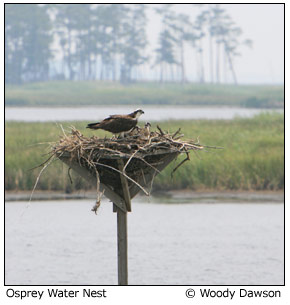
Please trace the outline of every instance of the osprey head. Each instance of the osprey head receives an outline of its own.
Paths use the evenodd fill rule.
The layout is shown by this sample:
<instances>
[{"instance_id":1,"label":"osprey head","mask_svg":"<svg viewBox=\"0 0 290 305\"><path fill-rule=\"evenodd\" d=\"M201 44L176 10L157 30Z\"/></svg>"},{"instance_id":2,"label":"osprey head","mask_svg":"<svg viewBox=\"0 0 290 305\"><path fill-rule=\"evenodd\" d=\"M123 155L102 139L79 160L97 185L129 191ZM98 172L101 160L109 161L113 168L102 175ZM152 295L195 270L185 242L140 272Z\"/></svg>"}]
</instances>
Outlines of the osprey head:
<instances>
[{"instance_id":1,"label":"osprey head","mask_svg":"<svg viewBox=\"0 0 290 305\"><path fill-rule=\"evenodd\" d=\"M132 114L132 117L138 119L143 113L144 115L144 111L140 109L135 110Z\"/></svg>"},{"instance_id":2,"label":"osprey head","mask_svg":"<svg viewBox=\"0 0 290 305\"><path fill-rule=\"evenodd\" d=\"M148 122L147 122L144 127L147 128L151 127L151 124Z\"/></svg>"}]
</instances>

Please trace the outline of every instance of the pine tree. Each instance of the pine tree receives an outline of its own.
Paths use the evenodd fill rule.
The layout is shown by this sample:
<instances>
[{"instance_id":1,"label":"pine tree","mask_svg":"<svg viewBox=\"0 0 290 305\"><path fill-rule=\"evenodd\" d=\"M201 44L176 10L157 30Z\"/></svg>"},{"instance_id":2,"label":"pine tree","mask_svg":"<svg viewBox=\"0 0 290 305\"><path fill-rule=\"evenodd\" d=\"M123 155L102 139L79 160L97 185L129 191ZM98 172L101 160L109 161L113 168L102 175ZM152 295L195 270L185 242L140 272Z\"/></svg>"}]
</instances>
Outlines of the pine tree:
<instances>
[{"instance_id":1,"label":"pine tree","mask_svg":"<svg viewBox=\"0 0 290 305\"><path fill-rule=\"evenodd\" d=\"M48 79L49 69L49 60L52 56L50 45L52 39L50 31L51 31L51 23L45 6L41 6L36 4L5 4L5 11L5 81L11 83L20 83L26 81L42 81Z\"/></svg>"},{"instance_id":2,"label":"pine tree","mask_svg":"<svg viewBox=\"0 0 290 305\"><path fill-rule=\"evenodd\" d=\"M127 10L127 18L124 24L124 39L121 48L122 59L121 70L121 82L127 83L133 80L132 72L133 68L136 68L141 65L148 61L148 57L145 53L145 49L148 43L145 30L147 21L145 11L146 7L142 4L138 4L132 5L131 4L126 6Z\"/></svg>"}]
</instances>

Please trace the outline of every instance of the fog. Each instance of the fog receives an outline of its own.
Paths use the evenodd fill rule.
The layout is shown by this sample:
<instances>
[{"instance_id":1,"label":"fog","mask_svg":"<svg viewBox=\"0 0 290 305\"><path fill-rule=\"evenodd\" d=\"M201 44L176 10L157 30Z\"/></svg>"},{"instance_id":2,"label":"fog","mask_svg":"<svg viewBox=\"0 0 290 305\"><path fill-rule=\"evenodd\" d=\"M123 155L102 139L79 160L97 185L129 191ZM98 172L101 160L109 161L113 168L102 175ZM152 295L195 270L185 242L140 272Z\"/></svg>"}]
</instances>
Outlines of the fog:
<instances>
[{"instance_id":1,"label":"fog","mask_svg":"<svg viewBox=\"0 0 290 305\"><path fill-rule=\"evenodd\" d=\"M276 83L280 84L284 83L284 8L283 4L222 4L221 7L225 9L236 23L243 29L243 35L249 38L253 41L253 47L249 48L243 47L241 56L235 57L235 62L239 83L249 84L270 83ZM148 35L153 49L157 43L158 37L158 30L161 26L160 19L154 12L150 11L148 15L150 21L148 24ZM180 4L175 6L179 12L190 13L194 18L197 14L199 9L187 4ZM192 73L190 68L187 72L189 78L194 79L196 74ZM186 55L189 62L193 62L191 53L187 51ZM151 5L153 8L155 5Z\"/></svg>"},{"instance_id":2,"label":"fog","mask_svg":"<svg viewBox=\"0 0 290 305\"><path fill-rule=\"evenodd\" d=\"M147 4L143 5L133 4L105 4L101 5L81 4L48 5L8 4L5 8L5 79L7 83L15 83L54 80L117 80L124 83L143 81L199 82L247 84L283 84L284 76L284 4L204 4L200 5L192 4Z\"/></svg>"}]
</instances>

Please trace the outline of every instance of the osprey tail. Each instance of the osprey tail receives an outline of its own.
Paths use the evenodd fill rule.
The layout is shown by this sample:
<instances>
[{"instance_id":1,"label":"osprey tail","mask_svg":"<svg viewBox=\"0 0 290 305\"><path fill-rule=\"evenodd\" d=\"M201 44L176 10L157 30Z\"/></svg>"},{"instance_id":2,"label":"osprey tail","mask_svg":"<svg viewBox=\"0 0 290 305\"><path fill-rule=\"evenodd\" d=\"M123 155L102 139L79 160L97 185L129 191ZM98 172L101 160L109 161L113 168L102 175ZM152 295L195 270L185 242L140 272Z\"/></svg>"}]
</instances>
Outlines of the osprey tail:
<instances>
[{"instance_id":1,"label":"osprey tail","mask_svg":"<svg viewBox=\"0 0 290 305\"><path fill-rule=\"evenodd\" d=\"M88 124L86 128L95 129L99 129L100 128L99 125L101 123L92 123Z\"/></svg>"}]
</instances>

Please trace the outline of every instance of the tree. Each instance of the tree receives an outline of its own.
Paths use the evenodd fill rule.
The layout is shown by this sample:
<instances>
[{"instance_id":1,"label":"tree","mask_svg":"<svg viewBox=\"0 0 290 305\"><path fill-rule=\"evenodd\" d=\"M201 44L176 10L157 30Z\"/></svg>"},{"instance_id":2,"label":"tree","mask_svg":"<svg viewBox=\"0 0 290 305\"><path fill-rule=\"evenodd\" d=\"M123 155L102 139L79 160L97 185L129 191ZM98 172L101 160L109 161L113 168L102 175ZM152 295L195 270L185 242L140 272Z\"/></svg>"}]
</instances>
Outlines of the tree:
<instances>
[{"instance_id":1,"label":"tree","mask_svg":"<svg viewBox=\"0 0 290 305\"><path fill-rule=\"evenodd\" d=\"M181 69L181 81L183 84L186 80L185 66L184 51L185 43L191 41L191 42L195 41L196 37L195 33L193 31L193 26L190 21L189 16L181 13L182 14L175 14L172 21L171 28L175 37L174 41L175 41L176 46L179 50L180 57L179 64L179 65Z\"/></svg>"},{"instance_id":2,"label":"tree","mask_svg":"<svg viewBox=\"0 0 290 305\"><path fill-rule=\"evenodd\" d=\"M81 80L95 79L119 81L126 83L136 80L141 69L149 60L146 50L148 43L146 33L147 20L146 15L146 5L139 4L5 4L5 78L6 82L20 83L24 81L47 80L53 70L53 77L60 79ZM242 30L231 19L224 8L219 5L194 5L201 9L194 21L186 14L177 13L177 6L170 4L162 5L153 8L160 16L162 27L159 33L158 45L155 49L156 57L153 66L160 66L160 81L180 79L181 82L187 82L185 50L189 44L192 48L196 61L194 68L197 72L199 82L203 83L206 79L205 67L209 66L210 82L222 82L222 72L230 71L234 82L237 83L234 59L238 56L243 45L251 46L251 40L242 38ZM205 41L208 37L209 51L205 52ZM205 57L208 53L210 62L205 65ZM60 61L61 65L52 60L53 55ZM222 60L225 69L222 69ZM177 72L178 76L173 75Z\"/></svg>"},{"instance_id":3,"label":"tree","mask_svg":"<svg viewBox=\"0 0 290 305\"><path fill-rule=\"evenodd\" d=\"M227 29L228 25L229 16L225 14L225 10L220 8L220 7L217 3L211 10L212 14L209 31L214 38L215 38L216 46L216 82L220 84L220 48L224 40L223 39L225 33Z\"/></svg>"},{"instance_id":4,"label":"tree","mask_svg":"<svg viewBox=\"0 0 290 305\"><path fill-rule=\"evenodd\" d=\"M125 29L126 25L126 21L128 17L128 11L125 5L121 4L115 5L117 4L113 4L109 6L111 16L110 21L111 35L111 42L110 46L112 63L112 79L115 81L117 78L117 71L118 63L121 59L120 58L122 52L123 44L126 34Z\"/></svg>"},{"instance_id":5,"label":"tree","mask_svg":"<svg viewBox=\"0 0 290 305\"><path fill-rule=\"evenodd\" d=\"M194 29L196 33L194 40L192 40L192 46L197 49L198 54L198 58L197 62L199 66L199 82L204 84L205 80L204 57L203 55L204 49L203 44L203 40L205 36L206 14L205 12L201 12L197 17L194 24Z\"/></svg>"},{"instance_id":6,"label":"tree","mask_svg":"<svg viewBox=\"0 0 290 305\"><path fill-rule=\"evenodd\" d=\"M155 7L155 12L159 14L162 19L162 29L159 35L159 39L158 40L159 46L155 49L156 53L156 57L154 66L159 65L160 67L160 82L163 82L166 77L165 73L168 66L171 71L171 80L174 81L174 76L173 67L180 65L176 57L176 38L173 32L172 25L172 21L176 18L175 13L171 10L173 5L169 4L170 5L162 5L156 8Z\"/></svg>"},{"instance_id":7,"label":"tree","mask_svg":"<svg viewBox=\"0 0 290 305\"><path fill-rule=\"evenodd\" d=\"M50 49L51 37L51 23L45 6L42 6L34 4L5 4L5 76L6 82L15 83L20 83L24 81L34 81L47 80L49 72L49 60L52 56L52 53Z\"/></svg>"},{"instance_id":8,"label":"tree","mask_svg":"<svg viewBox=\"0 0 290 305\"><path fill-rule=\"evenodd\" d=\"M213 44L213 39L215 43L215 79L216 83L220 83L221 79L221 65L222 51L224 60L227 60L234 82L237 83L237 79L232 58L241 54L237 50L242 45L251 45L251 41L248 39L240 43L240 39L242 32L240 28L236 26L224 9L218 4L214 5L209 4L207 9L201 11L201 13L196 17L195 28L199 34L199 38L195 46L199 46L200 57L199 59L202 64L203 58L202 40L207 34L209 38L209 57L210 79L212 83L214 80L214 64L213 55L214 51ZM201 77L205 69L201 68ZM224 66L224 74L226 72Z\"/></svg>"},{"instance_id":9,"label":"tree","mask_svg":"<svg viewBox=\"0 0 290 305\"><path fill-rule=\"evenodd\" d=\"M128 11L126 20L124 24L124 39L121 48L122 59L121 70L121 82L132 82L132 69L137 67L143 64L148 61L148 56L144 55L147 43L146 30L145 31L147 21L145 13L145 6L141 4L130 5L126 7Z\"/></svg>"},{"instance_id":10,"label":"tree","mask_svg":"<svg viewBox=\"0 0 290 305\"><path fill-rule=\"evenodd\" d=\"M58 4L54 7L56 7L56 23L57 33L59 37L61 49L62 49L63 63L63 67L67 67L70 80L74 80L76 72L74 67L76 63L74 54L76 49L76 36L78 29L78 21L81 15L80 12L80 5L76 4ZM65 71L62 72L65 73Z\"/></svg>"},{"instance_id":11,"label":"tree","mask_svg":"<svg viewBox=\"0 0 290 305\"><path fill-rule=\"evenodd\" d=\"M155 65L160 65L160 82L164 82L164 73L165 65L167 64L170 66L175 65L178 63L177 62L174 55L174 46L175 38L170 34L169 30L165 29L160 33L159 38L159 46L160 47L155 50L157 54ZM171 76L173 80L173 75L171 75Z\"/></svg>"},{"instance_id":12,"label":"tree","mask_svg":"<svg viewBox=\"0 0 290 305\"><path fill-rule=\"evenodd\" d=\"M82 4L77 6L79 15L75 24L75 30L76 32L75 37L76 45L75 49L74 60L78 66L78 78L83 80L88 79L93 79L92 70L92 62L93 54L97 51L94 45L95 41L94 37L95 37L94 29L93 24L93 12L90 4Z\"/></svg>"},{"instance_id":13,"label":"tree","mask_svg":"<svg viewBox=\"0 0 290 305\"><path fill-rule=\"evenodd\" d=\"M218 84L220 81L220 48L222 45L226 57L228 61L230 70L231 70L233 78L235 84L237 84L237 78L233 62L233 57L240 55L238 48L243 45L252 46L252 40L247 39L243 42L240 41L241 36L242 32L241 28L237 26L231 19L229 15L222 9L217 4L213 10L214 14L212 28L211 30L216 41L216 80Z\"/></svg>"}]
</instances>

